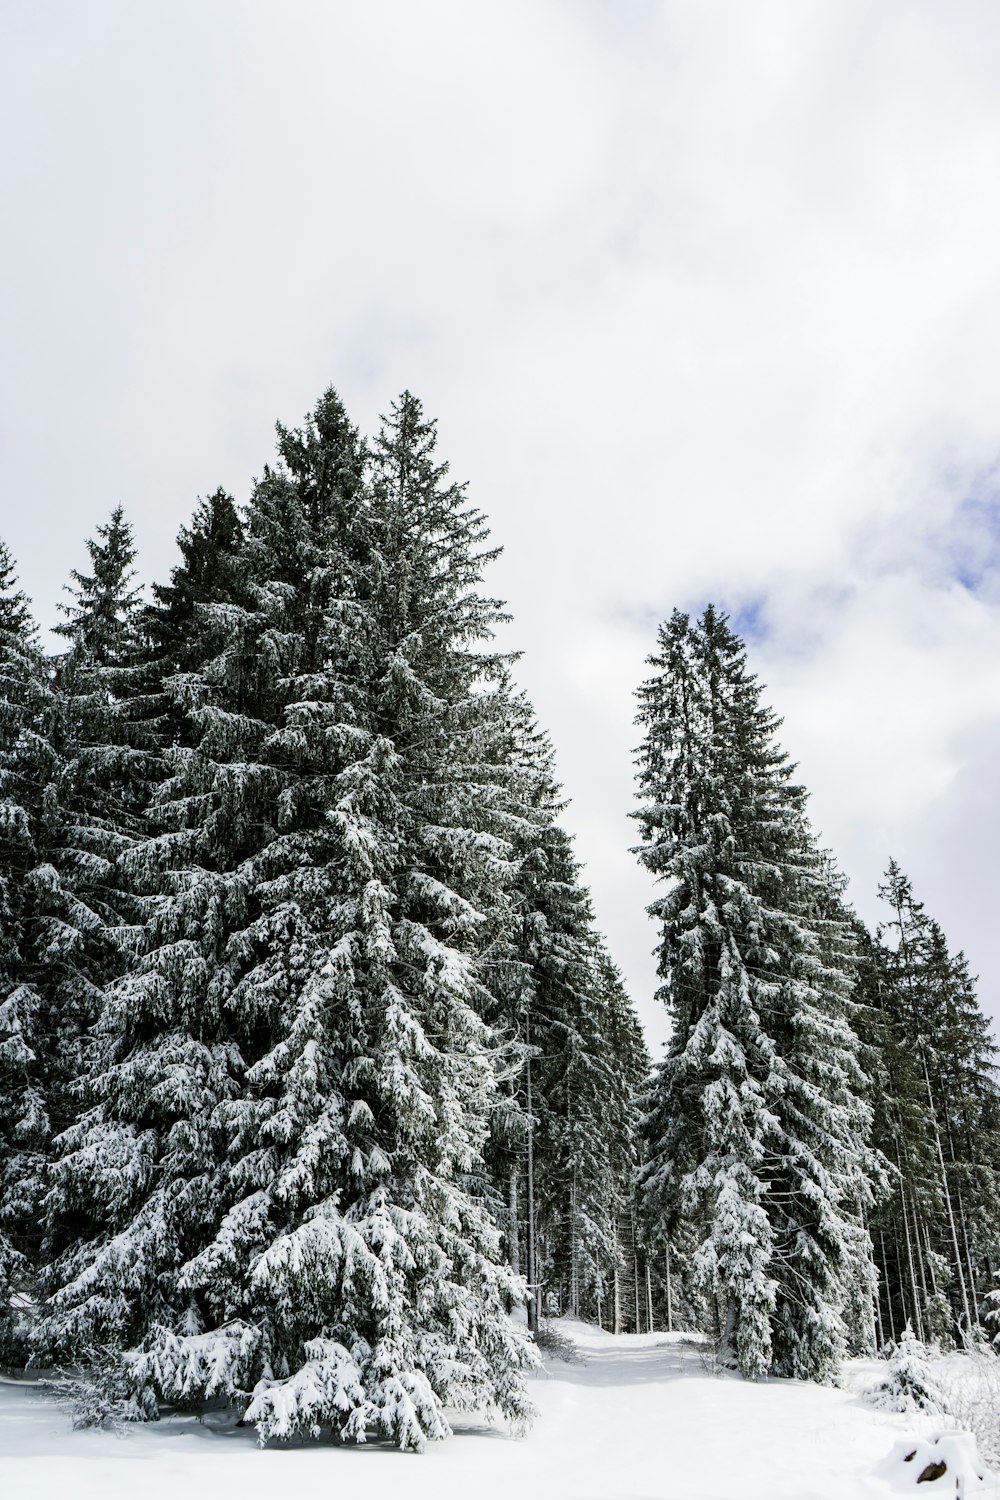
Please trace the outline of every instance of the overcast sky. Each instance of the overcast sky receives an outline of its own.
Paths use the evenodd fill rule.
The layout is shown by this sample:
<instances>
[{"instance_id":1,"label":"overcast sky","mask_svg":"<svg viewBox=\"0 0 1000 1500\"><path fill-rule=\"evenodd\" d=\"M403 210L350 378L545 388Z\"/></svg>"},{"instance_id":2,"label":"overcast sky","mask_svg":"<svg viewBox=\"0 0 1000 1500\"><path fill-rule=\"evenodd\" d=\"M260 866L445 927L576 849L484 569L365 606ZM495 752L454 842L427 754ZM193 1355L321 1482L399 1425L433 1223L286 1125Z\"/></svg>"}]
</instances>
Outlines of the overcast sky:
<instances>
[{"instance_id":1,"label":"overcast sky","mask_svg":"<svg viewBox=\"0 0 1000 1500\"><path fill-rule=\"evenodd\" d=\"M405 386L439 419L441 452L488 515L505 552L491 583L511 601L523 682L554 739L599 920L656 1039L648 884L631 857L633 694L661 617L714 599L733 613L812 797L813 820L847 872L855 907L874 920L876 882L892 854L979 975L985 1008L1000 1015L996 856L1000 819L1000 13L993 0L656 3L652 0L73 0L0 2L2 451L1 526L44 624L92 529L121 501L134 521L145 577L164 577L196 498L222 484L242 498L273 451L273 421L297 422L331 383L365 431Z\"/></svg>"}]
</instances>

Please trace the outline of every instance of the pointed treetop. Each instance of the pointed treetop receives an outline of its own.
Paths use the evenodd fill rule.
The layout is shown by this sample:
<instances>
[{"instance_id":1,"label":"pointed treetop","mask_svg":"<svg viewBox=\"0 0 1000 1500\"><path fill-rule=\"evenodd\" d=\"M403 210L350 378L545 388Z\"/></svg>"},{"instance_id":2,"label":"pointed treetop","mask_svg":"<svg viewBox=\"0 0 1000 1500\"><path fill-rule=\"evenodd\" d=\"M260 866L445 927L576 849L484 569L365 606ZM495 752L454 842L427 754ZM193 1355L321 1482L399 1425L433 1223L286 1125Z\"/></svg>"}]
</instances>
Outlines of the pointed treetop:
<instances>
[{"instance_id":1,"label":"pointed treetop","mask_svg":"<svg viewBox=\"0 0 1000 1500\"><path fill-rule=\"evenodd\" d=\"M114 508L107 523L96 528L96 538L86 541L93 571L87 574L75 569L70 573L74 583L65 587L74 602L58 606L67 619L55 628L58 633L68 638L76 650L85 650L98 665L111 665L120 651L139 603L140 589L132 584L136 574L133 565L136 553L131 528L120 505Z\"/></svg>"},{"instance_id":2,"label":"pointed treetop","mask_svg":"<svg viewBox=\"0 0 1000 1500\"><path fill-rule=\"evenodd\" d=\"M21 636L25 635L34 636L34 627L30 613L30 600L19 587L14 562L6 545L0 540L0 630Z\"/></svg>"}]
</instances>

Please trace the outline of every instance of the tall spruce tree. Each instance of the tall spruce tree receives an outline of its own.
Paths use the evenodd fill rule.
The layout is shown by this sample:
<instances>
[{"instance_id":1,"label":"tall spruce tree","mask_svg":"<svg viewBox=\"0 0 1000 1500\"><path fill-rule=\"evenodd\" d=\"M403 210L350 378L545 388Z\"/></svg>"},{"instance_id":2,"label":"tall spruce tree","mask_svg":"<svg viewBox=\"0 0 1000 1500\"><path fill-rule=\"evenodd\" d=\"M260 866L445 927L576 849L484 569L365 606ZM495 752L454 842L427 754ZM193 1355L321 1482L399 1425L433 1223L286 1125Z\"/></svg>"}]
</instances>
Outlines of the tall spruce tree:
<instances>
[{"instance_id":1,"label":"tall spruce tree","mask_svg":"<svg viewBox=\"0 0 1000 1500\"><path fill-rule=\"evenodd\" d=\"M52 707L48 674L26 598L18 586L9 552L0 542L0 1362L24 1358L18 1345L19 1315L16 1298L32 1296L39 1241L39 1209L52 1130L52 1095L61 1092L60 1042L65 1023L47 975L51 941L51 887L57 878L46 856L55 809L54 786L58 761L50 739Z\"/></svg>"},{"instance_id":2,"label":"tall spruce tree","mask_svg":"<svg viewBox=\"0 0 1000 1500\"><path fill-rule=\"evenodd\" d=\"M486 528L433 458L434 430L406 395L380 435L370 486L361 442L332 391L299 433L279 429L279 464L256 485L225 601L199 599L193 616L201 643L169 680L180 717L145 859L165 880L138 968L108 993L95 1106L68 1135L52 1199L55 1219L90 1212L90 1233L64 1253L43 1337L63 1350L111 1346L145 1401L244 1400L264 1436L329 1427L358 1441L371 1426L410 1447L447 1432L443 1405L492 1405L518 1424L528 1413L519 1374L528 1352L503 1312L519 1287L500 1260L499 1236L487 1210L482 1149L497 1091L491 1037L481 1018L480 947L508 872L509 769L493 757L503 663L484 650L498 607L477 593Z\"/></svg>"},{"instance_id":3,"label":"tall spruce tree","mask_svg":"<svg viewBox=\"0 0 1000 1500\"><path fill-rule=\"evenodd\" d=\"M140 592L135 583L135 551L131 529L119 505L87 544L92 572L72 571L71 602L60 606L66 618L54 629L68 641L67 651L55 659L54 740L60 758L57 789L59 833L51 855L64 892L66 909L58 982L77 1015L82 1034L97 1019L104 987L123 970L122 929L138 912L121 865L145 834L144 811L150 789L150 737L144 721L146 707L135 681L140 650Z\"/></svg>"},{"instance_id":4,"label":"tall spruce tree","mask_svg":"<svg viewBox=\"0 0 1000 1500\"><path fill-rule=\"evenodd\" d=\"M722 1352L750 1376L776 1372L823 1379L834 1369L844 1338L842 1311L850 1281L868 1270L868 1247L860 1216L869 1193L864 1087L850 1015L850 933L837 907L838 886L805 821L804 795L774 737L778 726L724 617L710 606L695 624L679 611L661 629L653 676L639 692L646 739L639 755L641 859L665 889L649 911L660 924L659 969L674 1031L657 1073L645 1126L648 1156L639 1183L650 1234L668 1240L685 1216L698 1225L695 1277L712 1295Z\"/></svg>"}]
</instances>

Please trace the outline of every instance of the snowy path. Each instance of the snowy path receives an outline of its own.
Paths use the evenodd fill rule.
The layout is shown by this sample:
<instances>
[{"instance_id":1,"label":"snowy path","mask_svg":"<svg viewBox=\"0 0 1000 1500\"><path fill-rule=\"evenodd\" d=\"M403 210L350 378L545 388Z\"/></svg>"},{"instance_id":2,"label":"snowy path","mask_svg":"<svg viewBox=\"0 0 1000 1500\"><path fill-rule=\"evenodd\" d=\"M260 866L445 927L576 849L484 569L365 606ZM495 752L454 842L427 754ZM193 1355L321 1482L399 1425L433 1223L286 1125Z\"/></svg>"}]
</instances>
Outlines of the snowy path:
<instances>
[{"instance_id":1,"label":"snowy path","mask_svg":"<svg viewBox=\"0 0 1000 1500\"><path fill-rule=\"evenodd\" d=\"M216 1431L185 1418L130 1430L123 1440L106 1433L72 1432L66 1416L36 1391L0 1383L0 1497L4 1500L222 1500L271 1500L277 1495L357 1494L367 1500L534 1500L766 1500L883 1500L900 1493L877 1474L894 1441L915 1428L906 1418L875 1412L850 1393L790 1382L752 1384L711 1374L698 1347L664 1335L614 1338L590 1327L564 1324L580 1347L584 1364L554 1364L532 1386L540 1416L529 1438L517 1443L473 1420L455 1419L456 1437L418 1457L378 1446L344 1450L325 1445L258 1451L252 1433ZM924 1484L915 1492L931 1500L940 1487Z\"/></svg>"}]
</instances>

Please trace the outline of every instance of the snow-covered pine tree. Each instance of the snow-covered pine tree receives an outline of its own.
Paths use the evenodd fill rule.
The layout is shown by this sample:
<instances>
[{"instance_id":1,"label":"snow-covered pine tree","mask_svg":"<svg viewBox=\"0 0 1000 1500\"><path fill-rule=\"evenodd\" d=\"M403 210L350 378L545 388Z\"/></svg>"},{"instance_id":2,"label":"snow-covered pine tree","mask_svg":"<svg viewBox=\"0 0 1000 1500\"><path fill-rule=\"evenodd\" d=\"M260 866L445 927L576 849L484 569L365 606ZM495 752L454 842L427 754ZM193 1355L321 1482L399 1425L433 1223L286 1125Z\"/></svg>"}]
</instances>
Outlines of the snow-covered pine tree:
<instances>
[{"instance_id":1,"label":"snow-covered pine tree","mask_svg":"<svg viewBox=\"0 0 1000 1500\"><path fill-rule=\"evenodd\" d=\"M346 755L326 801L339 894L316 995L305 994L289 1030L250 1075L313 1112L301 1144L293 1139L271 1190L283 1214L252 1273L256 1320L275 1330L285 1379L261 1381L249 1412L264 1437L331 1424L347 1438L361 1438L369 1425L409 1448L447 1434L445 1404L495 1409L519 1427L529 1412L520 1377L530 1354L504 1311L520 1289L501 1258L500 1237L490 1215L483 1152L498 1093L491 1036L480 1015L484 1000L480 961L510 874L511 773L494 748L503 739L504 661L486 649L499 607L478 592L486 535L484 523L434 458L435 431L408 393L395 405L376 441L370 504L357 537L357 593L345 603L342 622L356 655L337 664L353 714L342 733ZM304 1099L300 1080L316 1019L340 1034L324 1041L344 1095L335 1113L327 1098Z\"/></svg>"},{"instance_id":2,"label":"snow-covered pine tree","mask_svg":"<svg viewBox=\"0 0 1000 1500\"><path fill-rule=\"evenodd\" d=\"M647 1248L642 1244L635 1207L635 1189L639 1158L639 1132L644 1088L648 1085L651 1064L642 1029L620 973L608 954L602 938L597 939L592 961L594 992L598 1001L598 1048L606 1060L608 1091L603 1100L592 1095L585 1128L601 1140L600 1174L594 1176L596 1191L591 1194L586 1206L591 1217L599 1215L601 1224L630 1224L631 1246L616 1245L619 1255L623 1248L631 1250L633 1279L639 1278L639 1287L633 1287L633 1310L636 1333L644 1317L651 1324L652 1281ZM615 1267L610 1268L595 1256L591 1259L589 1280L583 1282L591 1297L584 1308L588 1314L607 1304L607 1289L613 1286ZM599 1271L605 1271L602 1281L597 1280Z\"/></svg>"},{"instance_id":3,"label":"snow-covered pine tree","mask_svg":"<svg viewBox=\"0 0 1000 1500\"><path fill-rule=\"evenodd\" d=\"M47 922L52 871L45 854L53 815L57 760L50 738L52 712L50 683L27 599L18 586L9 552L0 542L0 1363L24 1358L16 1337L20 1320L15 1298L32 1295L39 1242L39 1208L51 1133L51 1094L61 1091L59 1043L65 1020L53 1006L53 991L47 975Z\"/></svg>"},{"instance_id":4,"label":"snow-covered pine tree","mask_svg":"<svg viewBox=\"0 0 1000 1500\"><path fill-rule=\"evenodd\" d=\"M930 1304L949 1279L948 1264L930 1244L930 1226L944 1221L944 1206L934 1144L934 1127L921 1070L911 1038L900 1039L895 1011L894 992L883 946L858 922L855 937L858 959L855 995L866 1068L872 1081L873 1143L884 1155L891 1169L889 1190L875 1209L871 1221L872 1242L879 1274L879 1297L876 1305L880 1344L896 1343L902 1328L911 1322L919 1337L951 1337L946 1328L936 1327L932 1335L927 1321ZM948 1325L953 1322L949 1306Z\"/></svg>"},{"instance_id":5,"label":"snow-covered pine tree","mask_svg":"<svg viewBox=\"0 0 1000 1500\"><path fill-rule=\"evenodd\" d=\"M50 1295L37 1336L40 1357L97 1365L117 1389L122 1373L120 1355L158 1326L191 1316L190 1298L178 1288L178 1267L214 1233L220 1212L219 1175L227 1137L216 1113L221 1100L234 1097L242 1075L241 1033L224 1004L233 980L225 946L245 916L247 888L240 866L247 845L270 836L265 807L252 799L264 778L255 774L254 749L267 730L245 710L250 690L242 668L252 661L265 676L270 663L257 663L253 641L264 627L251 610L207 605L189 619L190 672L177 673L178 661L158 648L159 635L146 616L136 659L127 670L109 669L106 676L132 694L146 745L140 768L155 781L144 812L144 837L118 855L123 889L146 908L134 934L132 961L106 989L96 1027L84 1107L63 1135L48 1197L47 1233L51 1256L44 1280ZM90 660L81 629L84 685L97 676L97 702L105 700L103 671ZM80 623L85 627L88 590L81 583Z\"/></svg>"},{"instance_id":6,"label":"snow-covered pine tree","mask_svg":"<svg viewBox=\"0 0 1000 1500\"><path fill-rule=\"evenodd\" d=\"M138 972L113 991L104 1024L108 1050L98 1106L78 1128L59 1170L64 1199L87 1195L102 1217L89 1242L67 1258L47 1330L53 1343L113 1341L141 1391L176 1403L245 1399L263 1437L330 1427L350 1440L373 1428L410 1447L447 1432L443 1405L491 1405L519 1424L528 1412L519 1373L529 1357L504 1308L518 1293L486 1206L482 1147L497 1092L490 1035L477 1014L479 948L506 878L506 767L489 761L501 697L488 686L503 664L483 650L497 607L476 593L486 528L433 461L433 428L405 396L380 437L373 491L364 484L364 449L332 391L300 433L279 429L279 465L256 485L236 566L243 597L197 609L204 631L200 665L174 676L174 690L188 714L156 812L168 829L149 849L171 878Z\"/></svg>"},{"instance_id":7,"label":"snow-covered pine tree","mask_svg":"<svg viewBox=\"0 0 1000 1500\"><path fill-rule=\"evenodd\" d=\"M212 1337L217 1369L211 1379L199 1362L198 1345L175 1340L218 1325L218 1299L181 1279L180 1269L213 1242L226 1215L247 1196L234 1179L244 1141L241 1113L251 1115L245 1072L272 1044L285 991L247 993L246 980L268 949L266 876L262 861L278 857L279 836L296 830L296 799L307 755L289 756L287 706L295 701L302 674L315 669L331 631L316 628L344 578L338 545L348 486L334 483L308 514L288 473L266 471L255 497L256 533L234 554L232 524L221 496L201 507L181 540L183 561L146 615L150 649L146 686L158 700L167 773L147 813L153 834L131 859L135 887L154 894L139 964L109 991L100 1026L102 1045L93 1107L67 1135L51 1199L52 1237L65 1250L51 1273L55 1292L42 1334L52 1349L79 1359L100 1348L134 1354L141 1347L161 1360L160 1377L137 1382L167 1399L186 1396L208 1398L250 1389L267 1362L260 1338L246 1351L240 1337ZM319 415L327 447L355 455L351 496L360 486L363 457L357 436L332 397ZM309 692L320 760L329 756L323 719L340 723L341 705L325 714L320 682ZM295 922L289 921L274 949L294 984ZM184 1371L172 1370L163 1349L186 1358ZM243 1352L231 1368L217 1357L227 1349ZM303 627L314 659L301 660ZM238 1285L248 1269L245 1259L233 1268ZM312 824L322 824L323 808L311 807Z\"/></svg>"},{"instance_id":8,"label":"snow-covered pine tree","mask_svg":"<svg viewBox=\"0 0 1000 1500\"><path fill-rule=\"evenodd\" d=\"M121 927L138 913L121 864L144 835L144 810L150 793L152 735L143 720L148 710L136 682L139 653L139 590L135 584L135 550L130 527L119 505L87 544L92 572L72 571L71 602L60 606L66 618L54 629L68 641L67 650L55 660L54 737L60 760L57 790L60 833L52 857L64 895L65 911L61 934L53 935L51 952L58 955L58 983L86 1031L96 1019L104 986L122 971Z\"/></svg>"},{"instance_id":9,"label":"snow-covered pine tree","mask_svg":"<svg viewBox=\"0 0 1000 1500\"><path fill-rule=\"evenodd\" d=\"M722 700L720 674L707 672L699 629L677 611L659 633L659 652L649 659L656 674L642 687L640 720L647 732L640 758L642 862L668 888L649 910L661 927L658 967L673 1025L672 1043L658 1068L646 1129L648 1154L639 1185L647 1219L668 1228L679 1215L696 1216L701 1229L697 1270L715 1297L718 1336L746 1374L761 1375L769 1369L776 1286L771 1269L773 1236L763 1201L766 1191L764 1165L770 1140L777 1139L778 1123L768 1106L774 1047L761 1025L739 939L755 960L760 917L739 866L751 863L737 845L732 826L734 807L750 822L761 802L750 764L740 762L730 723L739 710ZM714 612L704 620L707 633L716 631Z\"/></svg>"},{"instance_id":10,"label":"snow-covered pine tree","mask_svg":"<svg viewBox=\"0 0 1000 1500\"><path fill-rule=\"evenodd\" d=\"M866 1193L866 1109L854 1035L848 1022L848 932L836 913L837 888L805 820L803 790L791 781L792 767L775 742L777 722L761 701L761 688L746 666L744 647L711 605L696 624L679 611L661 629L653 676L639 692L646 737L640 755L642 861L666 889L650 909L660 925L659 970L675 1030L654 1082L645 1128L648 1155L640 1176L640 1195L651 1240L668 1239L686 1217L698 1224L697 1277L714 1296L721 1349L749 1376L775 1369L809 1379L828 1376L841 1350L844 1291L867 1247L857 1210Z\"/></svg>"},{"instance_id":11,"label":"snow-covered pine tree","mask_svg":"<svg viewBox=\"0 0 1000 1500\"><path fill-rule=\"evenodd\" d=\"M951 954L943 932L914 897L911 883L893 860L880 891L892 914L871 946L867 977L869 1009L878 1019L877 1043L884 1080L884 1101L875 1122L898 1169L896 1190L877 1215L874 1235L883 1268L882 1308L887 1335L909 1318L923 1338L945 1344L978 1332L982 1294L990 1287L1000 1238L1000 1200L995 1162L1000 1151L1000 1094L988 1021L980 1010L964 956Z\"/></svg>"},{"instance_id":12,"label":"snow-covered pine tree","mask_svg":"<svg viewBox=\"0 0 1000 1500\"><path fill-rule=\"evenodd\" d=\"M948 1411L947 1399L934 1377L925 1346L915 1335L911 1325L906 1323L884 1374L864 1395L864 1399L879 1409L894 1412L925 1412L932 1415L940 1415Z\"/></svg>"},{"instance_id":13,"label":"snow-covered pine tree","mask_svg":"<svg viewBox=\"0 0 1000 1500\"><path fill-rule=\"evenodd\" d=\"M785 1143L769 1179L779 1293L775 1332L775 1372L801 1378L824 1378L833 1373L845 1343L855 1353L871 1354L876 1344L874 1309L877 1283L867 1217L886 1184L885 1159L871 1147L870 1085L863 1071L853 994L855 959L852 921L841 900L846 882L825 852L818 850L799 802L799 847L789 855L769 898L776 912L786 907L777 928L788 944L775 967L776 976L786 966L778 1013L773 1020L780 1065L780 1086L775 1108L781 1122ZM793 922L801 929L794 943L786 941Z\"/></svg>"}]
</instances>

